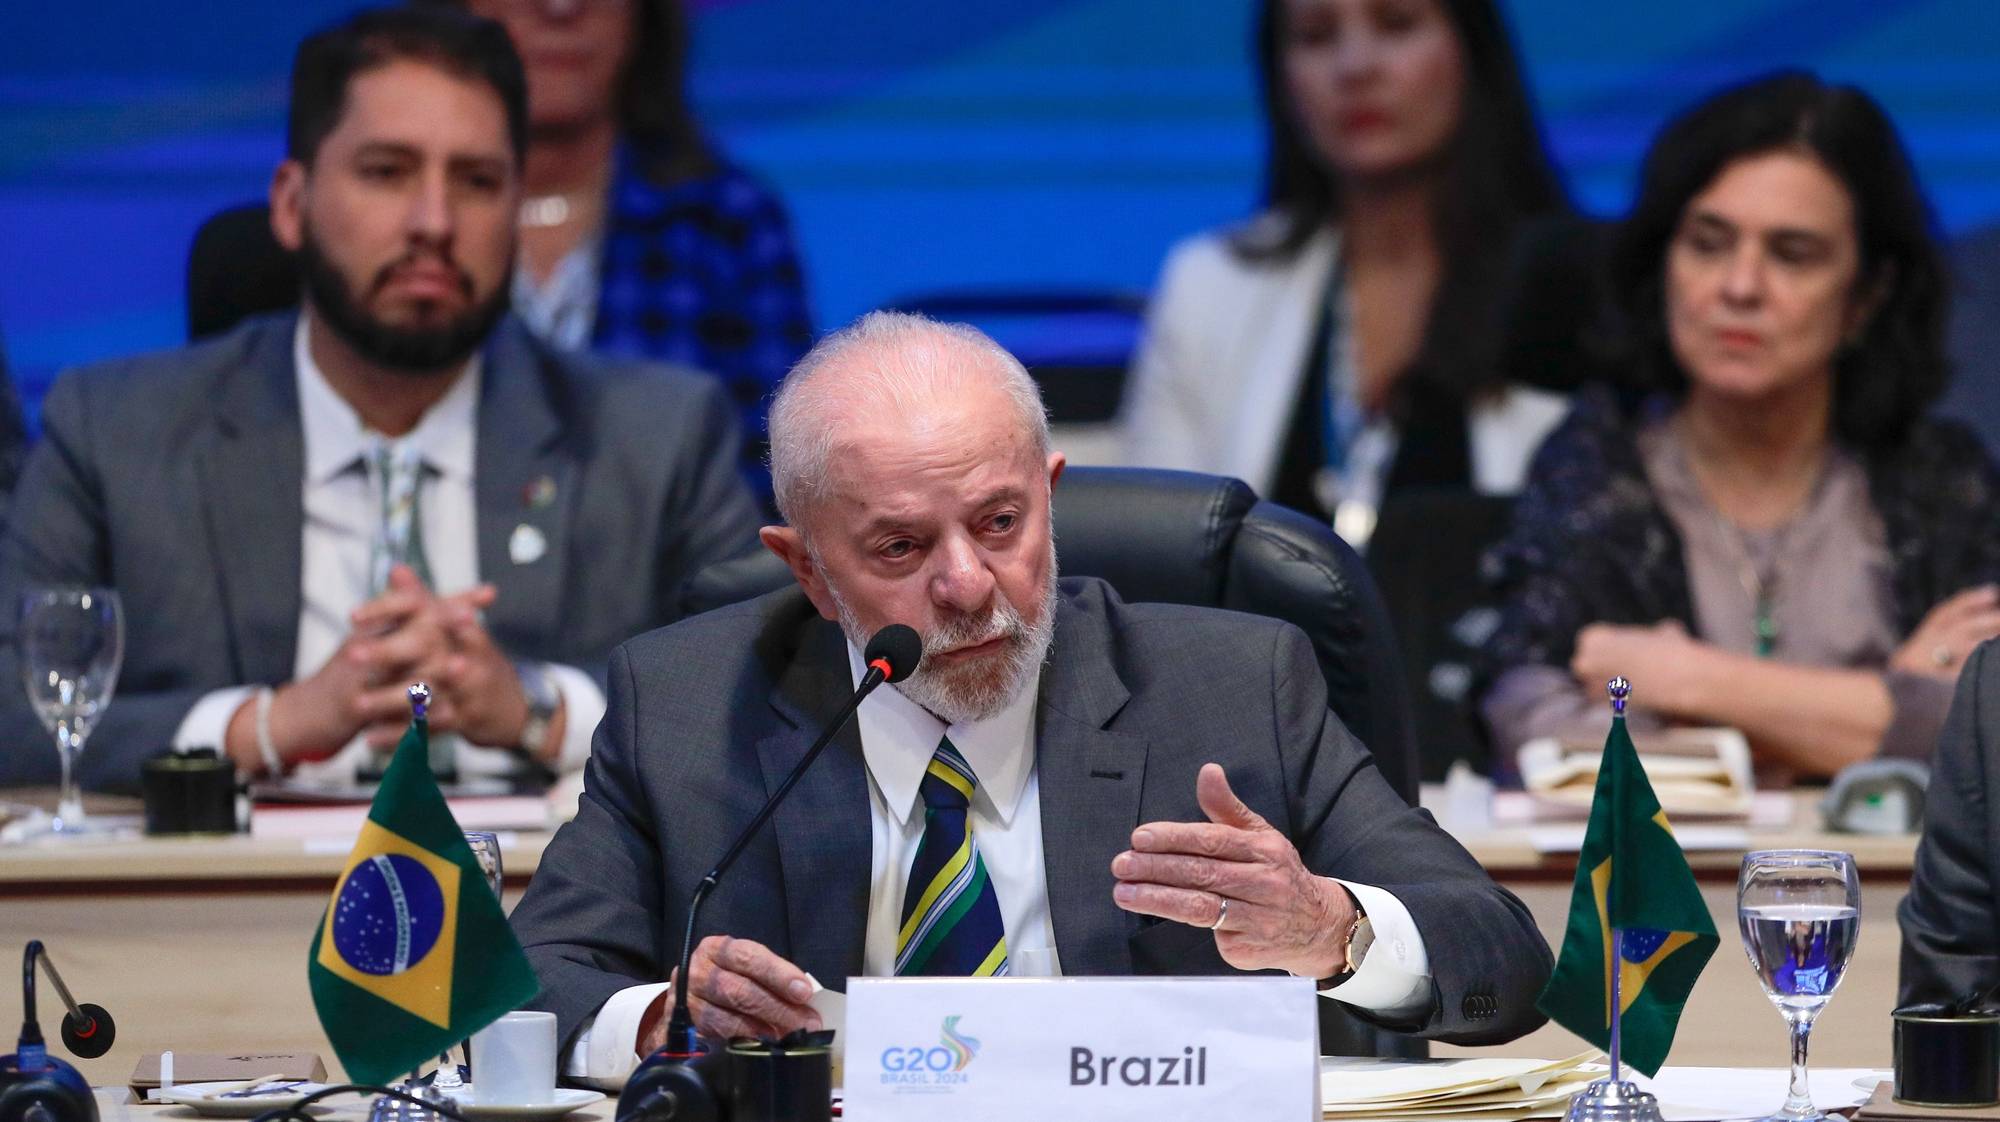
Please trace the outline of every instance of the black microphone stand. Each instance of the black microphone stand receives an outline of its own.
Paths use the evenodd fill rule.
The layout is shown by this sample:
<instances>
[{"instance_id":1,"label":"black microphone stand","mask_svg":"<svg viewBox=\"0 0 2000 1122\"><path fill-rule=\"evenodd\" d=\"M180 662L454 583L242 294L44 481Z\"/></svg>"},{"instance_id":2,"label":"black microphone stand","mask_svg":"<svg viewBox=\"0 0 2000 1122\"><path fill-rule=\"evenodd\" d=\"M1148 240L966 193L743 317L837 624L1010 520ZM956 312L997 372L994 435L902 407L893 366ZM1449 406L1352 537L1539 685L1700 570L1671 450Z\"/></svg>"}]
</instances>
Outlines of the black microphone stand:
<instances>
[{"instance_id":1,"label":"black microphone stand","mask_svg":"<svg viewBox=\"0 0 2000 1122\"><path fill-rule=\"evenodd\" d=\"M714 867L698 883L690 898L681 955L674 986L674 1002L662 1048L648 1056L632 1074L621 1094L615 1117L618 1122L714 1122L722 1116L720 1102L689 1006L689 976L699 910L708 895L867 696L885 681L900 681L913 671L921 655L921 641L912 628L893 624L879 631L866 650L867 669L856 690Z\"/></svg>"},{"instance_id":2,"label":"black microphone stand","mask_svg":"<svg viewBox=\"0 0 2000 1122\"><path fill-rule=\"evenodd\" d=\"M49 958L40 940L29 940L24 950L22 971L24 1016L16 1054L0 1056L0 1122L12 1122L31 1117L52 1122L97 1122L99 1115L88 1084L74 1066L48 1055L36 1012L35 966L39 961L67 1009L61 1028L62 1040L73 1054L88 1059L105 1055L114 1040L115 1028L108 1013L99 1005L76 1002Z\"/></svg>"}]
</instances>

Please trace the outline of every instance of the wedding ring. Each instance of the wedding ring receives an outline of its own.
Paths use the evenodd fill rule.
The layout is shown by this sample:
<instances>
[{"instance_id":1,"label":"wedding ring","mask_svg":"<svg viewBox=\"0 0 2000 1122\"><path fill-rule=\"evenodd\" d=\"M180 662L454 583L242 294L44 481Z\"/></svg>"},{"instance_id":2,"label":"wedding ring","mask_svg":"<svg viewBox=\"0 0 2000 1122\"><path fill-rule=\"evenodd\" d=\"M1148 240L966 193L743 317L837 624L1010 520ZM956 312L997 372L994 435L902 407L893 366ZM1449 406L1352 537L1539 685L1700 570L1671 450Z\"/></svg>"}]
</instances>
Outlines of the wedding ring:
<instances>
[{"instance_id":1,"label":"wedding ring","mask_svg":"<svg viewBox=\"0 0 2000 1122\"><path fill-rule=\"evenodd\" d=\"M1214 923L1207 928L1212 931L1219 930L1226 919L1230 902L1228 898L1219 897L1219 909L1218 916Z\"/></svg>"},{"instance_id":2,"label":"wedding ring","mask_svg":"<svg viewBox=\"0 0 2000 1122\"><path fill-rule=\"evenodd\" d=\"M1955 660L1953 652L1947 644L1937 644L1931 652L1934 663L1940 668L1949 668Z\"/></svg>"}]
</instances>

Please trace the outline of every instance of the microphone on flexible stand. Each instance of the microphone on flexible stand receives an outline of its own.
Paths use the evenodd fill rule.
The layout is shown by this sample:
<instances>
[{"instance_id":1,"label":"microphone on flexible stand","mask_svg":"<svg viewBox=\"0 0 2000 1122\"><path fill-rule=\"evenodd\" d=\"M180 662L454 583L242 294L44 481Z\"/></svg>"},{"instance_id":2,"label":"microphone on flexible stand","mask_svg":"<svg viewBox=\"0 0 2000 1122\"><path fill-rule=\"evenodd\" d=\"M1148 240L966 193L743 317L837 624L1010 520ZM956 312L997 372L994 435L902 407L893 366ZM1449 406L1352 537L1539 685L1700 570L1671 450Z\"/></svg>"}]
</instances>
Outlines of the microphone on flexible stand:
<instances>
[{"instance_id":1,"label":"microphone on flexible stand","mask_svg":"<svg viewBox=\"0 0 2000 1122\"><path fill-rule=\"evenodd\" d=\"M99 1005L76 1002L38 939L27 942L23 959L23 1022L15 1055L0 1056L0 1122L97 1122L99 1115L88 1083L74 1066L48 1055L36 1013L35 965L39 962L67 1009L59 1032L67 1048L79 1058L94 1059L107 1053L115 1038L115 1027L109 1013Z\"/></svg>"},{"instance_id":2,"label":"microphone on flexible stand","mask_svg":"<svg viewBox=\"0 0 2000 1122\"><path fill-rule=\"evenodd\" d=\"M881 629L870 640L862 656L867 669L857 689L718 862L698 883L690 898L672 1010L663 1047L646 1058L629 1079L617 1102L616 1122L712 1122L723 1116L708 1053L703 1050L689 1009L688 981L698 915L703 902L795 785L869 694L884 682L902 682L914 672L922 656L922 639L912 627L893 623Z\"/></svg>"}]
</instances>

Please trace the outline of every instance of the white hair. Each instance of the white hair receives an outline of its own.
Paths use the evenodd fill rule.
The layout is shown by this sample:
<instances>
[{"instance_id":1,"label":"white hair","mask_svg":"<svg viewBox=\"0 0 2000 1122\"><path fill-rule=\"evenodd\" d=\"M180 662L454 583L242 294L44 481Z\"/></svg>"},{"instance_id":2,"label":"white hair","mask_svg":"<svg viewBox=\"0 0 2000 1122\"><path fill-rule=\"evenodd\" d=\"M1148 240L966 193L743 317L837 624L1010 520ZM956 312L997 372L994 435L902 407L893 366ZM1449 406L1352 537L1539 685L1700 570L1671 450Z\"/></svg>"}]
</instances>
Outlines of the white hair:
<instances>
[{"instance_id":1,"label":"white hair","mask_svg":"<svg viewBox=\"0 0 2000 1122\"><path fill-rule=\"evenodd\" d=\"M1038 459L1046 458L1051 446L1048 418L1036 384L1020 361L980 330L965 324L940 322L918 314L877 310L824 337L792 368L778 388L769 413L770 466L776 504L787 523L803 531L802 515L825 494L827 469L840 438L836 417L908 413L918 404L950 400L969 382L982 378L994 380L1018 411L1022 430L1035 446Z\"/></svg>"}]
</instances>

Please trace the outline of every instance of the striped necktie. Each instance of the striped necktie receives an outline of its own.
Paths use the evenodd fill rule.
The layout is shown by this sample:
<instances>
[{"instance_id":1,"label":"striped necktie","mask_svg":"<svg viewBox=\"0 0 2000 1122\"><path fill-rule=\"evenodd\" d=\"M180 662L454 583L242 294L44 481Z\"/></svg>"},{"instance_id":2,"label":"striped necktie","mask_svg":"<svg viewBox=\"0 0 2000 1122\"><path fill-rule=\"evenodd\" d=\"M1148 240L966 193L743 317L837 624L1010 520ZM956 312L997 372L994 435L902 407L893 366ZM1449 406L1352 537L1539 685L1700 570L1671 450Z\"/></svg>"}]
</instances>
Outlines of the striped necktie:
<instances>
[{"instance_id":1,"label":"striped necktie","mask_svg":"<svg viewBox=\"0 0 2000 1122\"><path fill-rule=\"evenodd\" d=\"M1000 976L1009 972L1004 928L996 895L967 820L967 808L978 781L969 765L948 738L942 739L919 787L925 806L926 824L907 882L894 971L897 976Z\"/></svg>"},{"instance_id":2,"label":"striped necktie","mask_svg":"<svg viewBox=\"0 0 2000 1122\"><path fill-rule=\"evenodd\" d=\"M377 442L370 457L370 479L379 491L381 518L371 555L370 597L387 589L389 570L396 564L407 564L425 586L432 586L422 535L419 495L424 467L420 453L403 443Z\"/></svg>"}]
</instances>

